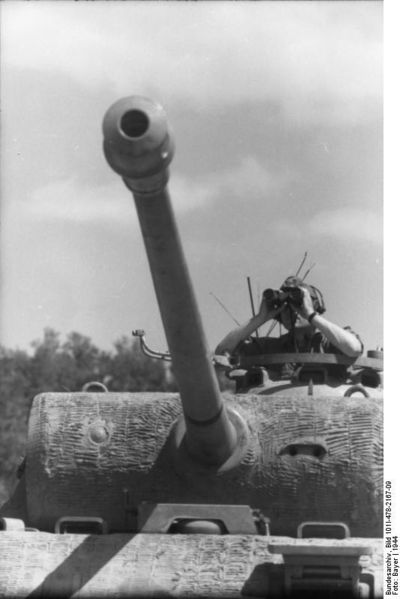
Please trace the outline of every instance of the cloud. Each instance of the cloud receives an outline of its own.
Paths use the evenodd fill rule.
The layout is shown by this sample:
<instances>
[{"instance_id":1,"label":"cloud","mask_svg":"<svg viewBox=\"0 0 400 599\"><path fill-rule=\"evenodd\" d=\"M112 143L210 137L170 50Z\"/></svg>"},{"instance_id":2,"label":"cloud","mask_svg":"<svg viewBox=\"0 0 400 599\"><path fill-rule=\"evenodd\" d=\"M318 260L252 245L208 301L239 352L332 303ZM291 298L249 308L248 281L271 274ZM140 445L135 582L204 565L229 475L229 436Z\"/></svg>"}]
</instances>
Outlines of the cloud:
<instances>
[{"instance_id":1,"label":"cloud","mask_svg":"<svg viewBox=\"0 0 400 599\"><path fill-rule=\"evenodd\" d=\"M22 218L30 219L37 223L52 222L57 222L93 224L103 223L116 224L123 226L137 222L137 218L130 218L134 211L133 200L129 203L129 192L121 181L117 180L109 185L103 185L96 188L80 185L77 180L71 178L50 183L34 191L26 202L23 209L15 207ZM14 207L10 206L10 211Z\"/></svg>"},{"instance_id":2,"label":"cloud","mask_svg":"<svg viewBox=\"0 0 400 599\"><path fill-rule=\"evenodd\" d=\"M322 211L315 214L309 221L302 219L297 219L275 216L271 230L271 234L282 242L289 239L294 243L306 239L312 240L317 243L322 239L337 245L344 242L357 243L361 242L380 245L382 241L383 232L382 215L371 210L348 207L338 209Z\"/></svg>"},{"instance_id":3,"label":"cloud","mask_svg":"<svg viewBox=\"0 0 400 599\"><path fill-rule=\"evenodd\" d=\"M129 201L132 194L118 177L114 182L93 187L81 184L77 179L70 178L53 182L34 190L24 204L18 203L10 204L7 215L18 214L18 218L30 219L38 223L49 221L56 222L95 224L104 223L121 226L131 225L138 220L131 217L134 210L134 200ZM227 169L196 181L181 175L173 175L169 185L172 197L173 209L178 213L186 213L195 211L220 199L228 194L240 195L261 192L276 184L266 170L253 157L247 157L233 170Z\"/></svg>"},{"instance_id":4,"label":"cloud","mask_svg":"<svg viewBox=\"0 0 400 599\"><path fill-rule=\"evenodd\" d=\"M188 101L202 109L206 105L233 105L249 101L263 101L278 104L291 119L322 122L328 117L340 122L364 120L381 100L381 67L382 55L380 23L382 10L379 3L353 3L268 2L254 3L242 2L194 3L168 2L114 2L82 3L60 2L21 3L7 2L3 7L3 65L63 71L74 77L85 87L107 86L114 89L116 95L126 95L135 90L160 96L163 102Z\"/></svg>"},{"instance_id":5,"label":"cloud","mask_svg":"<svg viewBox=\"0 0 400 599\"><path fill-rule=\"evenodd\" d=\"M227 205L227 197L232 196L238 197L243 196L256 198L260 194L264 194L279 184L278 178L274 176L252 156L248 156L233 168L226 169L195 180L179 175L172 177L170 185L174 208L180 212L188 212L209 204L222 201Z\"/></svg>"},{"instance_id":6,"label":"cloud","mask_svg":"<svg viewBox=\"0 0 400 599\"><path fill-rule=\"evenodd\" d=\"M25 205L23 211L19 212L20 208L11 206L10 210L18 210L19 218L31 219L37 223L49 221L56 222L94 224L106 224L138 229L133 202L128 191L120 180L94 188L80 184L77 179L70 178L51 183L34 191ZM273 175L253 157L248 156L234 168L226 169L196 180L178 174L173 176L169 183L174 211L178 214L194 213L203 208L222 204L225 210L229 208L229 198L235 199L243 197L253 198L256 207L259 199L273 190L277 192L284 187L284 181ZM281 238L326 237L347 240L382 243L382 216L374 211L360 208L346 207L318 212L307 221L279 216L274 209L280 207L281 203L274 207L270 205L274 212L273 233Z\"/></svg>"},{"instance_id":7,"label":"cloud","mask_svg":"<svg viewBox=\"0 0 400 599\"><path fill-rule=\"evenodd\" d=\"M382 216L370 210L366 210L348 207L341 209L321 212L315 215L308 224L308 228L310 233L318 236L329 237L357 242L361 241L375 243L382 243Z\"/></svg>"}]
</instances>

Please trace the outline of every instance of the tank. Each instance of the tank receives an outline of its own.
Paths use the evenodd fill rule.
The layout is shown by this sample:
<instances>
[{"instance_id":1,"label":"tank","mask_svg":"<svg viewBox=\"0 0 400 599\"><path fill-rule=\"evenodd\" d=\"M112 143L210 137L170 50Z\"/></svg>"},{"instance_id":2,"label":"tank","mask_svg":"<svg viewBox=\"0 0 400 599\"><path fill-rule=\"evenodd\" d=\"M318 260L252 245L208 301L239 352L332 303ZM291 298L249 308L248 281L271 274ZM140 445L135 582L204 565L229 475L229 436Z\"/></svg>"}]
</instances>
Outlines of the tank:
<instances>
[{"instance_id":1,"label":"tank","mask_svg":"<svg viewBox=\"0 0 400 599\"><path fill-rule=\"evenodd\" d=\"M281 354L246 356L226 369L230 378L236 381L236 393L220 393L216 371L217 361L208 347L167 189L174 142L163 107L147 98L135 96L118 100L107 112L103 120L104 152L107 161L133 195L169 350L160 356L171 360L180 393L110 393L100 384L75 393L44 393L34 398L30 415L25 468L14 493L0 511L0 591L6 597L46 596L61 597L268 597L301 596L382 597L383 472L382 449L382 357L378 352L356 360L327 354ZM294 381L269 381L267 365L290 361L303 365ZM329 368L334 364L351 369L351 379L340 384L332 382ZM150 353L141 330L141 345Z\"/></svg>"}]
</instances>

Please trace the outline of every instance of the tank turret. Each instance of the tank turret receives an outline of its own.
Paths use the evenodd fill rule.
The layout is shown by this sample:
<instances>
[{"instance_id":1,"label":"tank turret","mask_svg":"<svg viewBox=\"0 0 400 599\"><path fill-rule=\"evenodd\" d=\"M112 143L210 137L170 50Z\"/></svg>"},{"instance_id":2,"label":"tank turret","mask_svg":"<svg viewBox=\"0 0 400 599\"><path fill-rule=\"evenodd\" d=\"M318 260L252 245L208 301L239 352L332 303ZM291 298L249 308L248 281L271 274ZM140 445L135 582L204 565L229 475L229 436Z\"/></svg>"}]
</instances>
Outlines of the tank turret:
<instances>
[{"instance_id":1,"label":"tank turret","mask_svg":"<svg viewBox=\"0 0 400 599\"><path fill-rule=\"evenodd\" d=\"M79 393L43 393L34 399L31 411L24 472L15 493L0 510L0 553L5 556L0 567L0 591L7 597L41 596L124 597L288 597L294 591L344 592L346 596L380 597L382 592L381 563L382 507L382 415L381 360L376 356L354 359L329 355L291 354L245 356L231 373L238 383L239 394L220 393L166 185L175 145L162 106L138 96L121 99L108 110L103 121L104 151L108 163L122 178L134 198L179 393L111 393L93 382ZM265 366L289 361L301 364L296 380L269 381ZM330 366L352 367L352 382L330 385ZM360 556L373 555L372 566L361 565Z\"/></svg>"}]
</instances>

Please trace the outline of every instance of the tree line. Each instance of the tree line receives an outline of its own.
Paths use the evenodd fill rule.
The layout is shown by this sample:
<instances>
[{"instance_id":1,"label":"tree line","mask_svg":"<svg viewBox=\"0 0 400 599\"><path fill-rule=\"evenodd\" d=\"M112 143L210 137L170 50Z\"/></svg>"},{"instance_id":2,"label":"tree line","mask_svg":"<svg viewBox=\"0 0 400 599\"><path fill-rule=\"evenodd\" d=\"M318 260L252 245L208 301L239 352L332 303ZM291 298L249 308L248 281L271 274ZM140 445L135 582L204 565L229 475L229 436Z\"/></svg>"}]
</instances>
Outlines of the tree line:
<instances>
[{"instance_id":1,"label":"tree line","mask_svg":"<svg viewBox=\"0 0 400 599\"><path fill-rule=\"evenodd\" d=\"M123 337L116 341L111 351L101 350L94 345L90 338L77 332L70 332L63 341L59 332L47 327L43 333L43 338L33 342L31 352L18 349L12 350L0 346L0 504L6 499L14 482L16 469L25 449L29 411L34 396L42 392L68 392L79 391L87 382L98 381L106 385L109 391L177 391L176 385L168 363L146 357L141 351L138 340L134 338Z\"/></svg>"}]
</instances>

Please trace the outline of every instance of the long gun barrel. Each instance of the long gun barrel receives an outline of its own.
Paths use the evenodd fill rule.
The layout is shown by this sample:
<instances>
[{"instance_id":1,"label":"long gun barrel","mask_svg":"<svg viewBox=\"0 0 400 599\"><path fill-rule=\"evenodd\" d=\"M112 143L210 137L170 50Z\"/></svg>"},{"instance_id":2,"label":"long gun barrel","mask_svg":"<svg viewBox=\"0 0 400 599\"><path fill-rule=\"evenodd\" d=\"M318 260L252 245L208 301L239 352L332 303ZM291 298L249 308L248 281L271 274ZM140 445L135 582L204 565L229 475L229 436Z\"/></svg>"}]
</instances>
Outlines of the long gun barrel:
<instances>
[{"instance_id":1,"label":"long gun barrel","mask_svg":"<svg viewBox=\"0 0 400 599\"><path fill-rule=\"evenodd\" d=\"M237 440L236 430L229 417L220 394L217 380L206 341L200 316L170 201L167 185L169 175L168 168L174 154L174 145L164 110L160 105L140 96L134 96L118 100L107 112L103 120L104 152L109 165L120 175L133 194L151 271L156 294L176 377L180 392L186 428L185 440L187 449L191 456L204 464L222 465L235 451Z\"/></svg>"}]
</instances>

